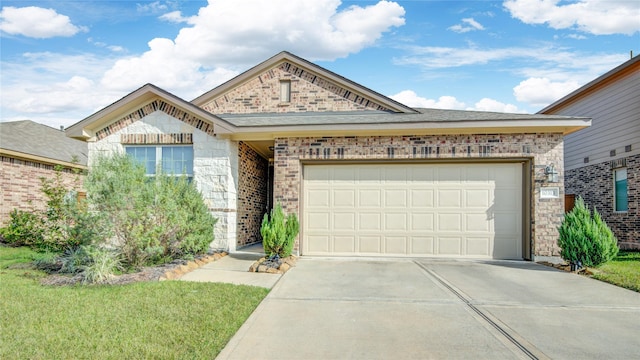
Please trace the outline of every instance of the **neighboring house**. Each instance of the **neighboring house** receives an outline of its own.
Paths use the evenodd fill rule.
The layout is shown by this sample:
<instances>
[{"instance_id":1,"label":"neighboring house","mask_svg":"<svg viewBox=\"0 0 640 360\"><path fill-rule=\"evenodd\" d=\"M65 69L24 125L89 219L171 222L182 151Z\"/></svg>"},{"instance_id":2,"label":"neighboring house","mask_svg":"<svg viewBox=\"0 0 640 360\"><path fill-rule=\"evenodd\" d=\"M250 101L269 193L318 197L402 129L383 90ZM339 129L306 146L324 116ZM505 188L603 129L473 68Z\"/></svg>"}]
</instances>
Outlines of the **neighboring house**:
<instances>
[{"instance_id":1,"label":"neighboring house","mask_svg":"<svg viewBox=\"0 0 640 360\"><path fill-rule=\"evenodd\" d=\"M622 249L640 249L640 60L640 56L636 56L538 112L542 114L584 116L592 118L592 127L565 136L565 191L569 198L581 196L590 207L596 207L604 219L614 232Z\"/></svg>"},{"instance_id":2,"label":"neighboring house","mask_svg":"<svg viewBox=\"0 0 640 360\"><path fill-rule=\"evenodd\" d=\"M29 210L45 208L46 198L41 191L41 178L54 179L56 173L54 169L59 165L64 185L71 187L81 186L83 174L78 177L77 170L81 172L86 169L88 152L87 143L67 137L62 129L57 129L27 120L10 122L0 122L0 197L2 201L0 208L0 227L6 224L13 209Z\"/></svg>"},{"instance_id":3,"label":"neighboring house","mask_svg":"<svg viewBox=\"0 0 640 360\"><path fill-rule=\"evenodd\" d=\"M232 250L261 240L259 232L261 217L277 201L286 212L298 214L302 230L296 242L296 252L303 255L397 256L431 256L517 259L559 255L556 232L564 210L562 175L563 171L563 136L590 125L589 118L410 108L294 55L282 52L189 102L148 84L67 129L68 136L88 141L90 160L99 153L126 152L148 165L149 173L160 163L171 172L185 172L193 178L218 222L212 247Z\"/></svg>"}]
</instances>

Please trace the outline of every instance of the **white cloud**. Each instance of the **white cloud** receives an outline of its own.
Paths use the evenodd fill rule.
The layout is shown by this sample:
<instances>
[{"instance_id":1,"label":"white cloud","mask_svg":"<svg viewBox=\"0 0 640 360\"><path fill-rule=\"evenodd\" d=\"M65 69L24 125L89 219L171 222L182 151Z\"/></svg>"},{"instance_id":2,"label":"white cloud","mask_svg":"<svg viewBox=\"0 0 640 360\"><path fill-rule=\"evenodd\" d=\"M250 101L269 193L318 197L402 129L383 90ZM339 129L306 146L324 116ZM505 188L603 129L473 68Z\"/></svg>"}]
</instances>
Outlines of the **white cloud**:
<instances>
[{"instance_id":1,"label":"white cloud","mask_svg":"<svg viewBox=\"0 0 640 360\"><path fill-rule=\"evenodd\" d=\"M85 27L77 26L71 23L70 17L58 13L53 9L47 9L33 6L18 8L17 7L3 7L0 13L0 30L8 34L15 35L21 35L26 37L37 38L68 37L72 36L82 31L85 32L89 30Z\"/></svg>"},{"instance_id":2,"label":"white cloud","mask_svg":"<svg viewBox=\"0 0 640 360\"><path fill-rule=\"evenodd\" d=\"M465 18L461 21L465 24L457 24L450 27L447 29L458 33L465 33L471 31L479 30L483 30L485 29L482 25L472 18Z\"/></svg>"},{"instance_id":3,"label":"white cloud","mask_svg":"<svg viewBox=\"0 0 640 360\"><path fill-rule=\"evenodd\" d=\"M395 2L383 1L364 7L354 5L338 12L339 0L301 0L292 2L288 0L258 1L252 0L220 0L212 1L195 15L186 19L190 26L182 28L175 39L157 38L149 41L149 50L139 56L121 59L103 77L102 84L111 88L126 89L148 82L154 83L171 91L188 90L194 94L210 89L214 84L202 80L217 81L225 80L234 73L269 57L282 50L288 50L310 60L330 60L349 55L375 43L390 28L403 25L405 10ZM178 13L170 13L163 19L186 20Z\"/></svg>"},{"instance_id":4,"label":"white cloud","mask_svg":"<svg viewBox=\"0 0 640 360\"><path fill-rule=\"evenodd\" d=\"M422 108L451 109L465 109L465 103L458 101L454 96L442 96L435 100L421 97L412 90L404 90L389 97L401 103L411 107Z\"/></svg>"},{"instance_id":5,"label":"white cloud","mask_svg":"<svg viewBox=\"0 0 640 360\"><path fill-rule=\"evenodd\" d=\"M408 106L416 108L448 109L453 110L491 111L494 112L521 113L525 111L518 109L517 105L506 104L496 100L488 98L483 98L479 101L475 103L473 107L466 106L465 103L460 101L452 96L440 96L437 100L421 97L412 90L404 90L389 97Z\"/></svg>"},{"instance_id":6,"label":"white cloud","mask_svg":"<svg viewBox=\"0 0 640 360\"><path fill-rule=\"evenodd\" d=\"M560 5L560 0L507 0L503 4L513 17L527 24L545 24L555 29L574 29L597 35L622 34L630 35L640 31L640 7L636 1L620 0L581 0Z\"/></svg>"},{"instance_id":7,"label":"white cloud","mask_svg":"<svg viewBox=\"0 0 640 360\"><path fill-rule=\"evenodd\" d=\"M515 113L522 113L525 111L518 109L517 105L510 104L506 104L496 100L488 98L482 98L480 101L476 102L474 108L467 108L467 110L486 111L496 112Z\"/></svg>"},{"instance_id":8,"label":"white cloud","mask_svg":"<svg viewBox=\"0 0 640 360\"><path fill-rule=\"evenodd\" d=\"M155 1L155 2L144 4L136 4L137 11L141 13L150 13L154 14L166 11L169 9L169 5L159 2L161 1Z\"/></svg>"},{"instance_id":9,"label":"white cloud","mask_svg":"<svg viewBox=\"0 0 640 360\"><path fill-rule=\"evenodd\" d=\"M159 19L165 21L173 23L186 23L190 20L189 19L188 17L183 17L181 12L179 11L171 11L173 12L166 13L160 16Z\"/></svg>"},{"instance_id":10,"label":"white cloud","mask_svg":"<svg viewBox=\"0 0 640 360\"><path fill-rule=\"evenodd\" d=\"M570 34L565 37L578 40L582 40L587 39L587 37L583 35L575 34Z\"/></svg>"},{"instance_id":11,"label":"white cloud","mask_svg":"<svg viewBox=\"0 0 640 360\"><path fill-rule=\"evenodd\" d=\"M516 100L540 107L545 106L563 97L572 91L578 88L579 84L575 80L561 81L553 81L548 78L542 78L532 77L521 82L513 88Z\"/></svg>"}]
</instances>

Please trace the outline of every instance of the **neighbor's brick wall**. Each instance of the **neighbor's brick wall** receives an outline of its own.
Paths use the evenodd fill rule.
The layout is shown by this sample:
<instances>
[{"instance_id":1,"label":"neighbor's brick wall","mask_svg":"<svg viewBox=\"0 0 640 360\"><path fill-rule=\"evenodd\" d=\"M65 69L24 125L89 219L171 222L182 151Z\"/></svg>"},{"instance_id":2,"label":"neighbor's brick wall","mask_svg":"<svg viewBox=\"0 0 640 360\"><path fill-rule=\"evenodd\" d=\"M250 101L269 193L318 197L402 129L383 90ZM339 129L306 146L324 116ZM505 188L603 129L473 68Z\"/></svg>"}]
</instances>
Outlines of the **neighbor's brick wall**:
<instances>
[{"instance_id":1,"label":"neighbor's brick wall","mask_svg":"<svg viewBox=\"0 0 640 360\"><path fill-rule=\"evenodd\" d=\"M281 203L286 212L296 212L300 218L300 193L302 177L302 160L320 159L333 160L357 160L374 159L381 160L404 159L429 159L528 158L532 160L531 182L533 187L531 195L532 214L531 229L531 237L533 244L533 256L560 256L557 244L558 233L557 229L563 217L564 209L563 182L563 138L561 133L551 134L473 135L356 137L288 138L275 139L274 186L274 200ZM560 199L539 199L540 189L542 184L544 165L554 163L559 175L560 183L552 184L561 188ZM296 250L299 250L299 239L296 239Z\"/></svg>"},{"instance_id":2,"label":"neighbor's brick wall","mask_svg":"<svg viewBox=\"0 0 640 360\"><path fill-rule=\"evenodd\" d=\"M609 161L591 165L567 171L565 181L566 193L582 197L590 208L596 207L598 211L617 237L620 248L625 249L640 249L640 213L639 209L640 191L640 155L636 155L625 158L628 178L628 212L620 213L614 211L613 169Z\"/></svg>"},{"instance_id":3,"label":"neighbor's brick wall","mask_svg":"<svg viewBox=\"0 0 640 360\"><path fill-rule=\"evenodd\" d=\"M202 105L203 109L215 114L256 113L301 112L334 111L383 110L388 110L371 99L365 98L320 77L313 73L304 71L294 65L285 62L278 67L268 70L242 85ZM280 80L289 80L291 84L291 98L289 103L281 103L280 98Z\"/></svg>"},{"instance_id":4,"label":"neighbor's brick wall","mask_svg":"<svg viewBox=\"0 0 640 360\"><path fill-rule=\"evenodd\" d=\"M13 209L18 209L28 211L37 209L42 210L46 209L46 198L41 191L41 178L55 179L56 173L53 165L19 159L12 157L0 156L0 179L1 183L0 190L0 198L2 199L0 207L0 226L5 226L10 218L10 214ZM78 175L68 168L64 168L61 173L63 184L70 189L81 190L84 175Z\"/></svg>"},{"instance_id":5,"label":"neighbor's brick wall","mask_svg":"<svg viewBox=\"0 0 640 360\"><path fill-rule=\"evenodd\" d=\"M248 145L239 141L238 148L238 174L237 226L237 246L239 247L261 242L260 228L262 219L266 211L267 203L268 181L268 161L262 157Z\"/></svg>"}]
</instances>

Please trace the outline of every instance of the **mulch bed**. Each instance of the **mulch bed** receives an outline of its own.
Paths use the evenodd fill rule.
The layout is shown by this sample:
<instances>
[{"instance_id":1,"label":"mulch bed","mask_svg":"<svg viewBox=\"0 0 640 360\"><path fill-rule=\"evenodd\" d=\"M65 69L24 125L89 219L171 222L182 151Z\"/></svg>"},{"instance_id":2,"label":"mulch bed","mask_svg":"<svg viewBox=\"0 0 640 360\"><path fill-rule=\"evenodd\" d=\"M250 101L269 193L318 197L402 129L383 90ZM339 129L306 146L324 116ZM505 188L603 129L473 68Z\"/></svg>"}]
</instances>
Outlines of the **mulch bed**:
<instances>
[{"instance_id":1,"label":"mulch bed","mask_svg":"<svg viewBox=\"0 0 640 360\"><path fill-rule=\"evenodd\" d=\"M291 256L284 258L280 258L274 259L263 257L252 264L249 269L249 272L257 272L279 274L283 274L296 264L297 260L295 256L291 255Z\"/></svg>"},{"instance_id":2,"label":"mulch bed","mask_svg":"<svg viewBox=\"0 0 640 360\"><path fill-rule=\"evenodd\" d=\"M586 275L588 276L593 275L593 271L590 269L586 267L582 267L577 270L573 271L571 269L571 265L562 263L563 264L556 264L549 262L543 261L538 262L538 265L539 264L555 268L563 271L570 272L582 275Z\"/></svg>"},{"instance_id":3,"label":"mulch bed","mask_svg":"<svg viewBox=\"0 0 640 360\"><path fill-rule=\"evenodd\" d=\"M193 261L181 260L176 260L170 263L154 267L146 267L137 272L118 275L115 275L105 283L111 285L122 285L136 282L149 281L162 281L166 280L177 279L184 274L193 270L210 262L215 261L227 255L226 251L212 254L197 256ZM59 274L51 274L41 280L41 284L53 286L63 286L81 284L83 279L81 275L76 275L72 276Z\"/></svg>"}]
</instances>

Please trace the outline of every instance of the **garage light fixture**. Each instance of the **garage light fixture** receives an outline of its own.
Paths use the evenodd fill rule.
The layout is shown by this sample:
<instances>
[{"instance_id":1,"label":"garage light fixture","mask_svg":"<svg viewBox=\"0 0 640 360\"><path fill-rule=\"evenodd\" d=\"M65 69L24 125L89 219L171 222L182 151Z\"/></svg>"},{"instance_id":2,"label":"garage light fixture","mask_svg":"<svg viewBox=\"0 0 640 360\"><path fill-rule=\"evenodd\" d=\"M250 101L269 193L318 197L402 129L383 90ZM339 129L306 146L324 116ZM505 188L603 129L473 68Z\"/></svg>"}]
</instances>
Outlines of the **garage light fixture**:
<instances>
[{"instance_id":1,"label":"garage light fixture","mask_svg":"<svg viewBox=\"0 0 640 360\"><path fill-rule=\"evenodd\" d=\"M558 181L558 173L555 168L554 164L550 164L545 167L544 172L547 177L547 182L552 183L557 183Z\"/></svg>"}]
</instances>

